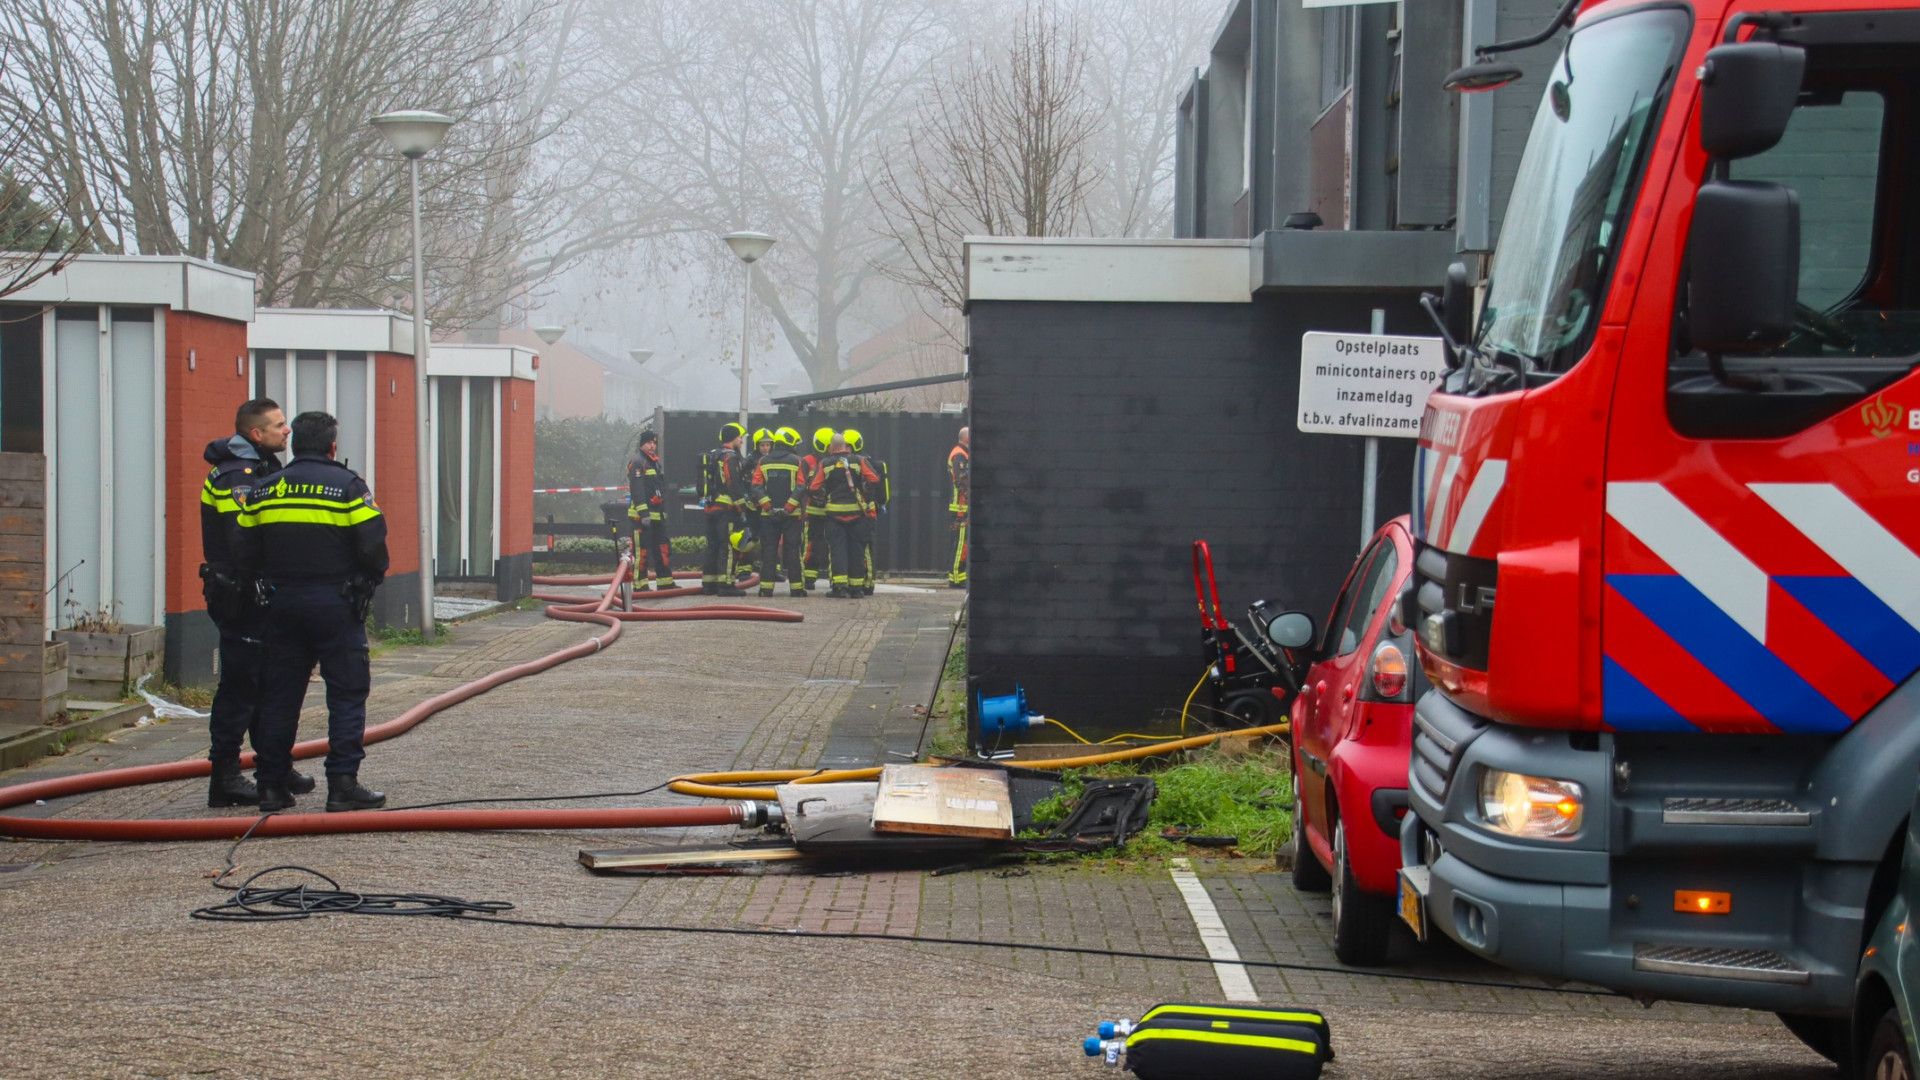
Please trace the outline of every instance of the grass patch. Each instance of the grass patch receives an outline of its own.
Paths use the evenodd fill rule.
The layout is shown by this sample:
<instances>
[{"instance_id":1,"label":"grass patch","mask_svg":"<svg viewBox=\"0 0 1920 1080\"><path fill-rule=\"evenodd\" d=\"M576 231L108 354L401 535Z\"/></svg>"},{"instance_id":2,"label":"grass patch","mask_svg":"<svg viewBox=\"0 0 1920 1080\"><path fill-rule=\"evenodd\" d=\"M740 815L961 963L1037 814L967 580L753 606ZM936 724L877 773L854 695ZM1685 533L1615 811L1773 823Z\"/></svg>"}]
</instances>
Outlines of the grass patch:
<instances>
[{"instance_id":1,"label":"grass patch","mask_svg":"<svg viewBox=\"0 0 1920 1080\"><path fill-rule=\"evenodd\" d=\"M156 675L146 682L145 690L161 698L200 711L210 710L215 687L180 686L173 684ZM129 700L141 700L136 692L130 688L127 695Z\"/></svg>"},{"instance_id":2,"label":"grass patch","mask_svg":"<svg viewBox=\"0 0 1920 1080\"><path fill-rule=\"evenodd\" d=\"M929 735L924 752L931 756L955 758L968 754L967 735L966 680L968 658L966 637L963 631L955 637L953 647L944 666L929 718Z\"/></svg>"},{"instance_id":3,"label":"grass patch","mask_svg":"<svg viewBox=\"0 0 1920 1080\"><path fill-rule=\"evenodd\" d=\"M1064 772L1062 792L1035 805L1033 830L1024 835L1035 838L1069 815L1088 781L1144 774L1153 775L1158 792L1149 812L1149 827L1118 850L1046 856L1049 861L1060 859L1156 859L1176 855L1197 855L1222 849L1196 848L1161 836L1163 830L1174 827L1196 835L1237 837L1235 852L1246 857L1271 857L1290 839L1292 822L1287 755L1279 750L1239 755L1204 749L1169 764L1153 759Z\"/></svg>"},{"instance_id":4,"label":"grass patch","mask_svg":"<svg viewBox=\"0 0 1920 1080\"><path fill-rule=\"evenodd\" d=\"M369 623L368 634L371 650L376 655L396 648L425 645L441 645L450 637L448 623L435 621L433 638L429 640L417 627L393 627L379 626Z\"/></svg>"}]
</instances>

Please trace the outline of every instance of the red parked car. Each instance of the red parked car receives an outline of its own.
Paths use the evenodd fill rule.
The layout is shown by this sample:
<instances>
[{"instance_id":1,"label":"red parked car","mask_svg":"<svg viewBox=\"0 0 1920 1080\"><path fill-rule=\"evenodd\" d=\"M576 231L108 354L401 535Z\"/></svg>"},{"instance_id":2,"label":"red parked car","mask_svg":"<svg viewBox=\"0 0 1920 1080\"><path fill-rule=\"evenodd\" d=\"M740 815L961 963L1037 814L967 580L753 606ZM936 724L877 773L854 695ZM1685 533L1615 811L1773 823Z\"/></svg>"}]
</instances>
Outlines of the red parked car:
<instances>
[{"instance_id":1,"label":"red parked car","mask_svg":"<svg viewBox=\"0 0 1920 1080\"><path fill-rule=\"evenodd\" d=\"M1291 714L1295 800L1293 880L1297 889L1332 892L1336 956L1345 964L1382 964L1397 913L1400 820L1406 812L1413 704L1423 684L1400 604L1412 576L1414 551L1408 518L1402 515L1380 528L1353 566L1324 627L1316 628L1310 615L1291 611L1273 619L1268 634L1301 655L1305 668Z\"/></svg>"}]
</instances>

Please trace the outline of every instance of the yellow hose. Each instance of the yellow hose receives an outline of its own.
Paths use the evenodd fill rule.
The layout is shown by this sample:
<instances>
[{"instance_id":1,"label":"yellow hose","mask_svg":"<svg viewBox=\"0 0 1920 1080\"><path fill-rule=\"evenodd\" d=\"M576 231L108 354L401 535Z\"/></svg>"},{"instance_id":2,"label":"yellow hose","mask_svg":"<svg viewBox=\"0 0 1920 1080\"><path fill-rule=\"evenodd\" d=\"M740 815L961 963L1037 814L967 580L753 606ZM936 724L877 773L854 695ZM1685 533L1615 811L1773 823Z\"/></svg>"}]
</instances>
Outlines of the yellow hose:
<instances>
[{"instance_id":1,"label":"yellow hose","mask_svg":"<svg viewBox=\"0 0 1920 1080\"><path fill-rule=\"evenodd\" d=\"M1185 736L1183 734L1167 735L1153 735L1134 733L1123 733L1095 742L1084 737L1063 722L1050 718L1044 718L1045 723L1058 727L1077 742L1089 746L1106 746L1128 740L1146 741L1150 742L1176 740Z\"/></svg>"},{"instance_id":2,"label":"yellow hose","mask_svg":"<svg viewBox=\"0 0 1920 1080\"><path fill-rule=\"evenodd\" d=\"M1180 731L1183 735L1187 727L1189 709L1193 700L1201 686L1206 682L1211 673L1211 666L1203 671L1183 703L1180 719Z\"/></svg>"},{"instance_id":3,"label":"yellow hose","mask_svg":"<svg viewBox=\"0 0 1920 1080\"><path fill-rule=\"evenodd\" d=\"M735 785L795 783L825 783L874 780L880 776L881 767L872 767L827 771L798 769L740 771L690 774L672 779L667 788L679 794L703 798L765 801L777 800L777 789L771 786L750 787ZM1284 720L1275 724L1184 738L1151 746L1134 747L1059 759L1010 762L1018 767L1046 771L1088 767L1167 754L1208 745L1230 736L1263 736L1286 735L1290 730L1290 721Z\"/></svg>"}]
</instances>

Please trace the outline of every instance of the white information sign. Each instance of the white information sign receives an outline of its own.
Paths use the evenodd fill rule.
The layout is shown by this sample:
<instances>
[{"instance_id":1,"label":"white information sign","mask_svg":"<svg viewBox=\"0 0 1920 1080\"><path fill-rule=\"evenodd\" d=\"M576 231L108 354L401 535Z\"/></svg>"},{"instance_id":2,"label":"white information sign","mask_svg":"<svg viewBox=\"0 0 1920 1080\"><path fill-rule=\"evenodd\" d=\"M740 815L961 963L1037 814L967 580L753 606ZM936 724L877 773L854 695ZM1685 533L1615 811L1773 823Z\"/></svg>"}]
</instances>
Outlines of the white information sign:
<instances>
[{"instance_id":1,"label":"white information sign","mask_svg":"<svg viewBox=\"0 0 1920 1080\"><path fill-rule=\"evenodd\" d=\"M1297 426L1301 432L1386 437L1417 438L1427 398L1446 373L1445 346L1440 338L1342 333L1307 332L1302 339Z\"/></svg>"}]
</instances>

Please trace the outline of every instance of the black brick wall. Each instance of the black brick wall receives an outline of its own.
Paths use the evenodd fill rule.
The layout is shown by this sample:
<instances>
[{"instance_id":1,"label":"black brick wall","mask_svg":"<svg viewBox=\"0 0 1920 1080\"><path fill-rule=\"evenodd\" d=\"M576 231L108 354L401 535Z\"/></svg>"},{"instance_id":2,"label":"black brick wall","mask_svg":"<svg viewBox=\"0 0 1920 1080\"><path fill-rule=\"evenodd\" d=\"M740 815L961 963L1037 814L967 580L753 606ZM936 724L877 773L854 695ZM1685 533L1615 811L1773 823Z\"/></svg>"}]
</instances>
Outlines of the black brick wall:
<instances>
[{"instance_id":1,"label":"black brick wall","mask_svg":"<svg viewBox=\"0 0 1920 1080\"><path fill-rule=\"evenodd\" d=\"M1307 329L1366 331L1373 307L1387 308L1387 333L1432 334L1412 294L1256 296L1251 304L973 302L970 313L973 431L973 545L969 632L970 672L989 695L1023 684L1035 709L1078 726L1113 732L1177 710L1201 667L1190 565L1190 542L1207 538L1214 552L1224 609L1238 620L1251 600L1263 597L1324 616L1359 545L1362 439L1299 433L1295 427L1299 341ZM1409 499L1412 440L1383 439L1377 522L1405 511Z\"/></svg>"}]
</instances>

